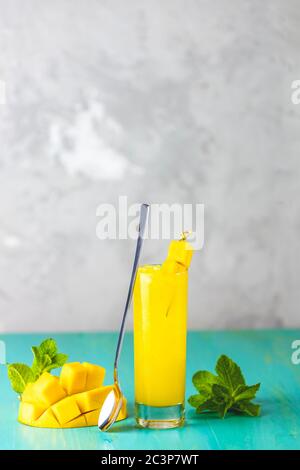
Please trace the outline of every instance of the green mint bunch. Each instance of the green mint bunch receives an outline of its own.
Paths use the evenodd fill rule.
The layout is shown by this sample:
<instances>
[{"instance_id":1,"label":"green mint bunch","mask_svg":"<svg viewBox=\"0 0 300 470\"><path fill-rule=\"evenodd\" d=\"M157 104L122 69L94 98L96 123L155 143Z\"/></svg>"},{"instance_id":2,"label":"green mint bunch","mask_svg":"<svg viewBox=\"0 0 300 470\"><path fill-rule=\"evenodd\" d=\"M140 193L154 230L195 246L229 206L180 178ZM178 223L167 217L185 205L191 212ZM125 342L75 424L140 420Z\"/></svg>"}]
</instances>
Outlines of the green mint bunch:
<instances>
[{"instance_id":1,"label":"green mint bunch","mask_svg":"<svg viewBox=\"0 0 300 470\"><path fill-rule=\"evenodd\" d=\"M57 344L53 338L47 338L38 346L32 346L33 361L31 366L21 363L7 364L8 375L11 385L14 391L20 394L22 394L27 384L30 383L35 382L43 372L49 372L53 369L61 367L66 363L68 356L65 354L58 352Z\"/></svg>"},{"instance_id":2,"label":"green mint bunch","mask_svg":"<svg viewBox=\"0 0 300 470\"><path fill-rule=\"evenodd\" d=\"M191 406L196 408L197 414L208 411L217 413L223 419L228 411L233 411L246 414L252 416L258 416L260 413L260 406L252 402L256 394L260 387L260 383L249 386L246 385L245 380L240 368L235 362L225 355L221 355L218 360L215 367L216 375L207 371L199 371L195 373L192 379L194 386L198 390L198 394L190 396L188 400Z\"/></svg>"}]
</instances>

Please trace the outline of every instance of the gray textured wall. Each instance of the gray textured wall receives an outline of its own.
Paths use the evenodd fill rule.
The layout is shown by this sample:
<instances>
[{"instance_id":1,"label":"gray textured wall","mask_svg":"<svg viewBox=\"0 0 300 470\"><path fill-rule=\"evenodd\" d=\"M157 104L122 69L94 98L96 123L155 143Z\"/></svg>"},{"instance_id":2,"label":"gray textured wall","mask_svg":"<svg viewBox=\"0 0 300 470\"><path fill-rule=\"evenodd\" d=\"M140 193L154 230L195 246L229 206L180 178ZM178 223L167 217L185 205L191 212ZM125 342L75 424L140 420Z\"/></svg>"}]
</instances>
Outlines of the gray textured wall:
<instances>
[{"instance_id":1,"label":"gray textured wall","mask_svg":"<svg viewBox=\"0 0 300 470\"><path fill-rule=\"evenodd\" d=\"M128 195L129 201L172 202L203 202L206 207L206 240L204 250L195 256L190 275L190 327L198 328L299 326L300 232L300 108L290 102L291 81L300 77L300 10L298 0L147 0L0 0L0 78L6 82L6 105L0 105L0 326L1 331L46 330L113 329L117 327L124 302L133 248L131 241L99 241L96 237L96 208L100 202L116 202L118 195ZM145 244L144 261L159 261L164 257L166 242L152 242Z\"/></svg>"}]
</instances>

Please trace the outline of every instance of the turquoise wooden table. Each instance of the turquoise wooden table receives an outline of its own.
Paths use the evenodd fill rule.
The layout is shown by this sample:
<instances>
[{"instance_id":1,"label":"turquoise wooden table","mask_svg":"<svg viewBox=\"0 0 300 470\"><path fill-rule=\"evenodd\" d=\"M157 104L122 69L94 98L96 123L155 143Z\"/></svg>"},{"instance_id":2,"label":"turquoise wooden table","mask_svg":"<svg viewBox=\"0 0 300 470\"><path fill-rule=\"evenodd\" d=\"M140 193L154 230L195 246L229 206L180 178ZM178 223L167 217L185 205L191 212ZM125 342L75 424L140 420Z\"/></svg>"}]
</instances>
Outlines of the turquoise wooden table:
<instances>
[{"instance_id":1,"label":"turquoise wooden table","mask_svg":"<svg viewBox=\"0 0 300 470\"><path fill-rule=\"evenodd\" d=\"M188 338L187 381L187 397L194 392L190 379L197 369L213 369L217 357L223 353L233 358L241 367L245 374L248 383L263 382L257 399L262 404L262 415L258 418L229 415L223 420L213 416L197 415L187 403L187 420L184 428L159 431L136 429L133 416L133 368L132 335L128 333L125 339L120 368L122 387L129 401L129 418L116 424L109 433L100 433L96 427L73 429L40 429L24 426L17 422L18 401L16 394L10 389L4 365L0 371L0 449L7 449L158 449L196 449L300 449L300 366L293 365L291 361L291 344L293 340L300 339L300 330L270 331L201 332L190 332ZM100 364L107 368L106 383L112 382L112 366L117 334L110 333L86 334L53 334L59 345L60 350L69 354L69 361L88 361ZM8 362L31 362L30 347L37 344L48 335L44 334L40 335L4 335L0 337L6 344Z\"/></svg>"}]
</instances>

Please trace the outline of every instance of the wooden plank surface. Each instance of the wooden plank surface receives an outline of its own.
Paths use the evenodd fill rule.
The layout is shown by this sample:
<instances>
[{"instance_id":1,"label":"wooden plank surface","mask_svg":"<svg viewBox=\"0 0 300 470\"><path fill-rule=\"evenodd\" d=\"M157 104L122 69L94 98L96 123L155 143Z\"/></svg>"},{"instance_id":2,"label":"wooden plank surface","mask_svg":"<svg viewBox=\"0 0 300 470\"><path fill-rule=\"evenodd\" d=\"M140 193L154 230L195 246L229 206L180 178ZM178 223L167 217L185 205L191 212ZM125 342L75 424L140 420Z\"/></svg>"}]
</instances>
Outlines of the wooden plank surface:
<instances>
[{"instance_id":1,"label":"wooden plank surface","mask_svg":"<svg viewBox=\"0 0 300 470\"><path fill-rule=\"evenodd\" d=\"M291 361L291 344L293 340L300 339L300 330L275 330L269 331L199 332L190 332L188 338L187 383L187 397L194 392L190 379L197 369L212 369L219 354L225 353L238 362L244 372L248 383L263 382L257 400L262 406L262 415L258 418L245 417L230 415L223 420L213 416L197 415L187 403L187 420L184 428L164 431L143 430L136 428L133 416L133 402L134 398L133 373L132 334L126 334L121 362L120 377L123 388L129 402L129 418L115 425L111 431L101 434L96 427L76 429L37 429L21 425L17 421L18 400L16 394L10 389L4 365L0 370L0 449L7 449L198 449L300 449L300 365L293 365ZM115 333L79 333L81 334L2 335L0 339L5 342L8 362L31 362L30 346L38 344L46 335L55 337L62 352L68 353L70 361L88 361L100 364L107 368L106 384L112 382L112 367L116 337Z\"/></svg>"}]
</instances>

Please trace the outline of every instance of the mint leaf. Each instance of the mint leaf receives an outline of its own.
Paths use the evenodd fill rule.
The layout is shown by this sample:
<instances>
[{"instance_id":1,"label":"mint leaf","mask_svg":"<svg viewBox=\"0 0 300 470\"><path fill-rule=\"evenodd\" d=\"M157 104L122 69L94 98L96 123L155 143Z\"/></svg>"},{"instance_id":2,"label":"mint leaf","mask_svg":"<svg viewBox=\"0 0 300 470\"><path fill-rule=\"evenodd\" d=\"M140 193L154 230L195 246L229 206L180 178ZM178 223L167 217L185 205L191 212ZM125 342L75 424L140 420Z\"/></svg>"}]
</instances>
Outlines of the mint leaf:
<instances>
[{"instance_id":1,"label":"mint leaf","mask_svg":"<svg viewBox=\"0 0 300 470\"><path fill-rule=\"evenodd\" d=\"M218 360L215 369L218 375L224 384L233 392L240 385L245 385L245 380L241 371L240 367L233 361L228 357L222 354Z\"/></svg>"},{"instance_id":2,"label":"mint leaf","mask_svg":"<svg viewBox=\"0 0 300 470\"><path fill-rule=\"evenodd\" d=\"M53 359L53 363L57 365L57 367L61 367L66 363L68 359L68 355L61 353L54 355Z\"/></svg>"},{"instance_id":3,"label":"mint leaf","mask_svg":"<svg viewBox=\"0 0 300 470\"><path fill-rule=\"evenodd\" d=\"M218 406L218 409L216 410L221 418L224 418L227 412L233 404L233 400L229 391L226 387L216 384L215 383L212 387L212 391L213 393L212 397L214 401Z\"/></svg>"},{"instance_id":4,"label":"mint leaf","mask_svg":"<svg viewBox=\"0 0 300 470\"><path fill-rule=\"evenodd\" d=\"M248 400L252 400L255 396L260 387L260 383L250 386L243 385L238 387L234 394L235 400L236 401Z\"/></svg>"},{"instance_id":5,"label":"mint leaf","mask_svg":"<svg viewBox=\"0 0 300 470\"><path fill-rule=\"evenodd\" d=\"M210 398L212 389L212 385L217 383L219 382L219 378L215 375L208 371L198 371L194 375L193 374L192 381L195 387L201 395L207 399Z\"/></svg>"},{"instance_id":6,"label":"mint leaf","mask_svg":"<svg viewBox=\"0 0 300 470\"><path fill-rule=\"evenodd\" d=\"M68 355L62 353L58 353L60 354L55 355L52 359L53 362L48 366L43 370L50 371L56 368L60 368L61 367L67 362L68 356Z\"/></svg>"},{"instance_id":7,"label":"mint leaf","mask_svg":"<svg viewBox=\"0 0 300 470\"><path fill-rule=\"evenodd\" d=\"M31 350L33 354L34 358L34 360L37 364L40 363L41 359L41 356L39 348L40 347L32 346Z\"/></svg>"},{"instance_id":8,"label":"mint leaf","mask_svg":"<svg viewBox=\"0 0 300 470\"><path fill-rule=\"evenodd\" d=\"M197 413L201 413L206 411L211 412L217 412L221 418L224 418L230 406L230 404L225 401L225 402L218 403L215 398L212 398L207 400L201 404L196 409Z\"/></svg>"},{"instance_id":9,"label":"mint leaf","mask_svg":"<svg viewBox=\"0 0 300 470\"><path fill-rule=\"evenodd\" d=\"M192 381L196 389L199 387L204 385L218 383L219 380L217 376L208 371L197 371L193 376Z\"/></svg>"},{"instance_id":10,"label":"mint leaf","mask_svg":"<svg viewBox=\"0 0 300 470\"><path fill-rule=\"evenodd\" d=\"M45 340L40 344L39 348L41 355L47 354L51 359L57 354L57 346L56 342L53 338L49 338Z\"/></svg>"},{"instance_id":11,"label":"mint leaf","mask_svg":"<svg viewBox=\"0 0 300 470\"><path fill-rule=\"evenodd\" d=\"M40 374L42 358L38 347L32 346L32 348L31 348L34 358L31 368L33 373L35 377L38 377Z\"/></svg>"},{"instance_id":12,"label":"mint leaf","mask_svg":"<svg viewBox=\"0 0 300 470\"><path fill-rule=\"evenodd\" d=\"M34 359L31 367L34 374L37 379L42 373L44 371L50 366L52 362L51 357L47 354L45 353L43 354L40 348L41 347L37 347L33 346L31 349L34 357Z\"/></svg>"},{"instance_id":13,"label":"mint leaf","mask_svg":"<svg viewBox=\"0 0 300 470\"><path fill-rule=\"evenodd\" d=\"M197 413L201 413L205 411L218 412L219 408L219 405L212 399L208 399L197 407L196 411Z\"/></svg>"},{"instance_id":14,"label":"mint leaf","mask_svg":"<svg viewBox=\"0 0 300 470\"><path fill-rule=\"evenodd\" d=\"M260 387L260 383L249 386L246 385L244 377L240 368L233 360L223 354L218 360L215 369L218 375L217 376L207 371L199 371L195 373L192 380L194 385L198 392L198 395L192 395L188 400L191 406L196 408L197 413L207 412L205 411L217 412L221 418L224 418L228 411L234 411L252 416L258 416L260 411L260 406L251 401L255 396Z\"/></svg>"},{"instance_id":15,"label":"mint leaf","mask_svg":"<svg viewBox=\"0 0 300 470\"><path fill-rule=\"evenodd\" d=\"M213 384L212 387L212 392L215 398L218 398L222 400L226 399L231 398L231 395L229 390L225 387L221 385L215 384Z\"/></svg>"},{"instance_id":16,"label":"mint leaf","mask_svg":"<svg viewBox=\"0 0 300 470\"><path fill-rule=\"evenodd\" d=\"M242 402L243 401L239 402L234 406L234 410L248 414L250 416L259 416L260 414L260 405L252 403L253 402L248 401Z\"/></svg>"},{"instance_id":17,"label":"mint leaf","mask_svg":"<svg viewBox=\"0 0 300 470\"><path fill-rule=\"evenodd\" d=\"M225 401L221 403L218 409L218 413L220 417L220 418L224 419L224 418L227 413L227 412L230 408L232 403L230 402L226 403L228 402Z\"/></svg>"},{"instance_id":18,"label":"mint leaf","mask_svg":"<svg viewBox=\"0 0 300 470\"><path fill-rule=\"evenodd\" d=\"M40 373L41 373L47 369L52 363L51 357L47 354L44 354L41 359L41 365L40 363L41 368Z\"/></svg>"},{"instance_id":19,"label":"mint leaf","mask_svg":"<svg viewBox=\"0 0 300 470\"><path fill-rule=\"evenodd\" d=\"M199 395L201 394L197 394L189 397L188 400L189 404L194 407L197 408L205 402L207 401L207 398L204 396Z\"/></svg>"},{"instance_id":20,"label":"mint leaf","mask_svg":"<svg viewBox=\"0 0 300 470\"><path fill-rule=\"evenodd\" d=\"M8 364L8 377L10 381L12 387L14 391L20 394L23 393L27 383L34 381L34 375L30 367L25 364L19 363Z\"/></svg>"},{"instance_id":21,"label":"mint leaf","mask_svg":"<svg viewBox=\"0 0 300 470\"><path fill-rule=\"evenodd\" d=\"M209 383L207 384L198 385L197 389L198 389L199 394L207 398L209 398L211 396L212 392L212 385L214 385Z\"/></svg>"}]
</instances>

